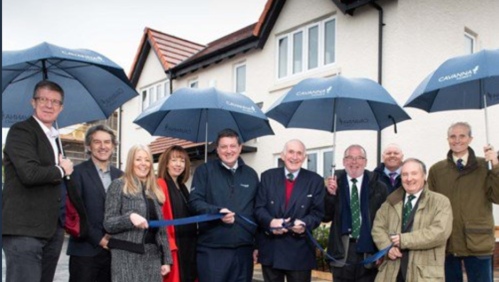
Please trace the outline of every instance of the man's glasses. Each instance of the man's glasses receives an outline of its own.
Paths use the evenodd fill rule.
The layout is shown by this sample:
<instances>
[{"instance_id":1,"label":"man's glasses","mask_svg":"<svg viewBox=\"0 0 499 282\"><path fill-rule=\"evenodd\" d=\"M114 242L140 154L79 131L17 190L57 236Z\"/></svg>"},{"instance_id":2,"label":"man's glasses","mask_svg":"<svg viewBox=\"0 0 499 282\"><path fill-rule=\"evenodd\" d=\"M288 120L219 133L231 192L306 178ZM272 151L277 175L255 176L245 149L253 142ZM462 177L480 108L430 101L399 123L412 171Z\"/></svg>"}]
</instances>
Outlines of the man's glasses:
<instances>
[{"instance_id":1,"label":"man's glasses","mask_svg":"<svg viewBox=\"0 0 499 282\"><path fill-rule=\"evenodd\" d=\"M45 98L46 97L35 97L34 99L40 103L40 105L45 105L49 104L49 102L51 103L53 107L58 107L62 106L63 102L61 100Z\"/></svg>"},{"instance_id":2,"label":"man's glasses","mask_svg":"<svg viewBox=\"0 0 499 282\"><path fill-rule=\"evenodd\" d=\"M356 157L350 156L345 156L344 159L348 161L362 161L366 159L365 157L360 156Z\"/></svg>"}]
</instances>

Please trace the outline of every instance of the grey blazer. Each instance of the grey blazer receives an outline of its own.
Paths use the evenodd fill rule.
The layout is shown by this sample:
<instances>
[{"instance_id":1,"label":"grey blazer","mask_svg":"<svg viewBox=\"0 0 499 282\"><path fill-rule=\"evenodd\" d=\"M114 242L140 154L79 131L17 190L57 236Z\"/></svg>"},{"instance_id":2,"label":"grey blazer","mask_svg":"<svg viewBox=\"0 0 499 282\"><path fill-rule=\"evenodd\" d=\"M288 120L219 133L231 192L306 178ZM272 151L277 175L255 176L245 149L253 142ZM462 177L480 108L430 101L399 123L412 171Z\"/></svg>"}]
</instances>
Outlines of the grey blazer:
<instances>
[{"instance_id":1,"label":"grey blazer","mask_svg":"<svg viewBox=\"0 0 499 282\"><path fill-rule=\"evenodd\" d=\"M123 193L124 181L120 178L113 181L108 189L105 206L104 229L111 235L110 246L113 256L118 255L117 251L114 255L111 241L114 240L119 242L120 247L131 248L131 252L144 252L144 241L147 230L144 230L134 227L130 219L130 213L136 213L147 219L147 212L146 201L142 193L135 195L127 195ZM157 245L162 254L161 261L162 265L167 264L172 264L173 262L165 228L159 228L156 239ZM158 202L154 201L154 206L159 219L163 219L162 209ZM124 252L118 252L121 254Z\"/></svg>"}]
</instances>

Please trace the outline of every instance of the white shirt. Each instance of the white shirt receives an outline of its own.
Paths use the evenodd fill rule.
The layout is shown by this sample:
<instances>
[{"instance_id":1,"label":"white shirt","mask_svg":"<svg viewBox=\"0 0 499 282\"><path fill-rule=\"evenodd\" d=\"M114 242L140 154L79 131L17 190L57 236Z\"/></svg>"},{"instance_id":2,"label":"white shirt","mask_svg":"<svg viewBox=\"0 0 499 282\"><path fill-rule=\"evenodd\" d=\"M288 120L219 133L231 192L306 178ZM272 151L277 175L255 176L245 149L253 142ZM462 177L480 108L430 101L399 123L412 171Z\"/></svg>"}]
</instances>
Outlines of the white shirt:
<instances>
[{"instance_id":1,"label":"white shirt","mask_svg":"<svg viewBox=\"0 0 499 282\"><path fill-rule=\"evenodd\" d=\"M56 141L59 135L59 132L53 127L49 128L38 119L37 117L33 116L34 118L38 123L46 135L53 149L55 162L57 167L58 167L61 172L62 177L64 177L64 171L59 165L59 150Z\"/></svg>"},{"instance_id":2,"label":"white shirt","mask_svg":"<svg viewBox=\"0 0 499 282\"><path fill-rule=\"evenodd\" d=\"M420 191L414 194L412 194L416 197L412 199L411 204L413 208L414 208L414 207L418 200L423 190L422 188ZM407 204L408 200L410 194L408 193L406 193L404 201L404 207Z\"/></svg>"},{"instance_id":3,"label":"white shirt","mask_svg":"<svg viewBox=\"0 0 499 282\"><path fill-rule=\"evenodd\" d=\"M296 178L297 178L300 171L300 169L292 173L294 177L293 179L296 180ZM285 168L284 172L285 178L286 179L288 178L288 174L291 173Z\"/></svg>"},{"instance_id":4,"label":"white shirt","mask_svg":"<svg viewBox=\"0 0 499 282\"><path fill-rule=\"evenodd\" d=\"M362 175L354 179L356 179L357 180L356 184L358 193L359 201L359 208L361 204L361 190L363 179L364 174L362 174ZM352 179L354 178L350 177L347 173L347 179L349 184L350 198L351 200L352 198L352 188L353 184ZM362 212L360 212L360 224L362 224ZM351 235L350 236L351 238Z\"/></svg>"},{"instance_id":5,"label":"white shirt","mask_svg":"<svg viewBox=\"0 0 499 282\"><path fill-rule=\"evenodd\" d=\"M231 168L226 164L222 161L222 165L229 170L232 170L230 171L235 170L233 171L237 170L238 166L238 162L237 159L233 167Z\"/></svg>"}]
</instances>

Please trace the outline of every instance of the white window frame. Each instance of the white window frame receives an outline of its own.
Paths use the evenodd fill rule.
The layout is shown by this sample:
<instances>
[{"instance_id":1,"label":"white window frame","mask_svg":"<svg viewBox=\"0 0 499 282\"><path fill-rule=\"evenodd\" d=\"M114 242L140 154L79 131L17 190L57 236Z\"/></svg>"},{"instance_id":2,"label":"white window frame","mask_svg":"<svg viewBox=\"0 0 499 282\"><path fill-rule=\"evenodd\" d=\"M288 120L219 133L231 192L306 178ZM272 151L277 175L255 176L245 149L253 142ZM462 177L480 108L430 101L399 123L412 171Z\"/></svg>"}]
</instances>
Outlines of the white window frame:
<instances>
[{"instance_id":1,"label":"white window frame","mask_svg":"<svg viewBox=\"0 0 499 282\"><path fill-rule=\"evenodd\" d=\"M471 39L472 47L472 51L473 52L469 53L464 54L467 55L472 54L476 52L476 36L470 32L466 31L465 30L464 37L470 39ZM464 50L467 51L469 50Z\"/></svg>"},{"instance_id":2,"label":"white window frame","mask_svg":"<svg viewBox=\"0 0 499 282\"><path fill-rule=\"evenodd\" d=\"M233 82L233 86L234 84L233 90L235 93L246 94L247 88L247 66L246 62L240 62L242 63L235 64L233 70L233 78L234 76ZM245 67L245 74L244 79L245 87L244 91L240 92L236 91L238 90L238 74L237 70L241 67Z\"/></svg>"},{"instance_id":3,"label":"white window frame","mask_svg":"<svg viewBox=\"0 0 499 282\"><path fill-rule=\"evenodd\" d=\"M170 83L169 79L167 79L162 81L142 87L140 90L140 100L139 111L142 112L148 107L157 101L161 99L167 95L170 95L169 87L169 83ZM156 95L158 94L157 90L161 88L162 89L161 96ZM146 95L147 97L145 102L143 96ZM168 89L168 93L165 93L166 89Z\"/></svg>"},{"instance_id":4,"label":"white window frame","mask_svg":"<svg viewBox=\"0 0 499 282\"><path fill-rule=\"evenodd\" d=\"M197 78L195 79L189 80L188 83L188 88L199 88L199 82ZM193 87L194 84L196 84L196 87Z\"/></svg>"},{"instance_id":5,"label":"white window frame","mask_svg":"<svg viewBox=\"0 0 499 282\"><path fill-rule=\"evenodd\" d=\"M338 44L337 39L337 26L338 22L336 16L332 16L321 20L301 27L276 37L276 47L275 51L276 61L275 76L276 80L280 81L295 77L320 69L331 67L337 63L337 48ZM335 21L334 38L335 45L334 52L334 61L325 65L325 23L330 21ZM308 48L309 32L310 28L318 26L318 66L314 68L309 69L308 62L308 58L309 52ZM302 31L302 70L299 72L293 73L293 61L294 35ZM287 62L286 75L282 77L279 77L279 60L280 56L279 43L282 38L287 38L288 45L287 46Z\"/></svg>"}]
</instances>

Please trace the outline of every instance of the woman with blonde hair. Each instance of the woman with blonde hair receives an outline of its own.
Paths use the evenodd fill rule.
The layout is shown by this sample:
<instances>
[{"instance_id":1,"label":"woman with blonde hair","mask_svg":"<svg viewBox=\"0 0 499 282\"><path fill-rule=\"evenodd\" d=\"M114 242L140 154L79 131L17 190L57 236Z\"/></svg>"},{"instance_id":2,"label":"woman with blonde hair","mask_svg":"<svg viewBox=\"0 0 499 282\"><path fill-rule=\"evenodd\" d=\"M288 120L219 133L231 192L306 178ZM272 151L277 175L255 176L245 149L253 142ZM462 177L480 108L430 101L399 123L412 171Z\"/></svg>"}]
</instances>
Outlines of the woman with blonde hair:
<instances>
[{"instance_id":1,"label":"woman with blonde hair","mask_svg":"<svg viewBox=\"0 0 499 282\"><path fill-rule=\"evenodd\" d=\"M187 153L181 146L172 146L165 150L159 159L158 170L158 183L165 195L165 202L163 206L163 215L165 219L174 219L188 217L192 216L188 209L189 193L185 184L188 180L190 175L190 161ZM172 226L168 226L167 231L174 262L170 273L164 277L164 282L192 282L196 281L197 273L196 256L197 224L187 224L189 225Z\"/></svg>"},{"instance_id":2,"label":"woman with blonde hair","mask_svg":"<svg viewBox=\"0 0 499 282\"><path fill-rule=\"evenodd\" d=\"M111 236L107 247L111 250L111 273L112 281L121 282L136 281L161 282L163 277L170 272L170 266L173 262L165 228L148 228L148 221L163 219L161 207L165 199L164 195L157 183L152 167L153 159L148 147L140 144L132 147L129 151L124 175L120 178L113 181L108 190L106 201L104 227Z\"/></svg>"}]
</instances>

